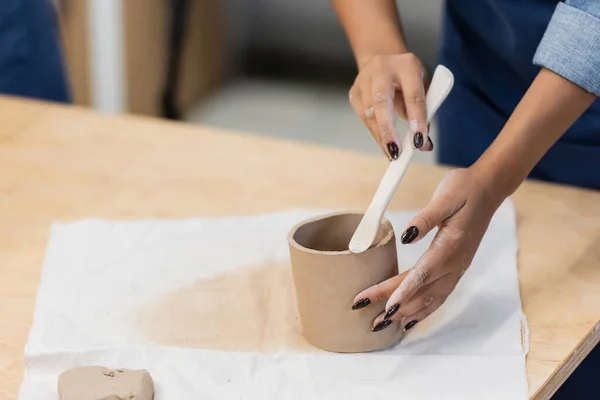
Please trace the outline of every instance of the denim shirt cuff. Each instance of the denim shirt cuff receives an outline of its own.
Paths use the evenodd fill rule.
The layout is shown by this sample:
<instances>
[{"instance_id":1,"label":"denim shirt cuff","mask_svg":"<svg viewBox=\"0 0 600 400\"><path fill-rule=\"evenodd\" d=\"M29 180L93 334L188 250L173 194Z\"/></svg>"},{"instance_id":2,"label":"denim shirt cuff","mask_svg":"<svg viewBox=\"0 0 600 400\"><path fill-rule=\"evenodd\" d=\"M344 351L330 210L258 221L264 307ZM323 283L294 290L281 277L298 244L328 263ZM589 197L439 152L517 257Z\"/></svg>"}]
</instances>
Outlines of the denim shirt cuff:
<instances>
[{"instance_id":1,"label":"denim shirt cuff","mask_svg":"<svg viewBox=\"0 0 600 400\"><path fill-rule=\"evenodd\" d=\"M550 70L588 91L600 97L600 19L589 13L563 3L559 3L554 13L541 42L538 47L533 60L534 64Z\"/></svg>"}]
</instances>

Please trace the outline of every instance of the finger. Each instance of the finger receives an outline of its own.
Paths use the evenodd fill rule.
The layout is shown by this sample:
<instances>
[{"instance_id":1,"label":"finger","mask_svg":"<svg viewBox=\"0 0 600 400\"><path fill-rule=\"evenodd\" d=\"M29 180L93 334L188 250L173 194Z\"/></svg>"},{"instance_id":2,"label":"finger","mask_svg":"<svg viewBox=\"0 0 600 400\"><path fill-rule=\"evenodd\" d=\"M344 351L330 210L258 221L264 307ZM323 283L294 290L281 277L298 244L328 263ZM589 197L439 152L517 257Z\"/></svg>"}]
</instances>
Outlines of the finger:
<instances>
[{"instance_id":1,"label":"finger","mask_svg":"<svg viewBox=\"0 0 600 400\"><path fill-rule=\"evenodd\" d=\"M424 151L429 151L427 152L433 151L434 147L434 144L432 140L430 134L429 136L430 130L430 124L427 124L427 130L428 134L424 144L421 150Z\"/></svg>"},{"instance_id":2,"label":"finger","mask_svg":"<svg viewBox=\"0 0 600 400\"><path fill-rule=\"evenodd\" d=\"M374 322L372 328L372 332L377 332L387 328L389 326L393 324L394 323L390 320L386 320L383 318L385 313L383 312L374 320L377 322Z\"/></svg>"},{"instance_id":3,"label":"finger","mask_svg":"<svg viewBox=\"0 0 600 400\"><path fill-rule=\"evenodd\" d=\"M355 112L360 118L371 134L374 139L388 159L390 159L385 145L381 143L373 108L373 107L368 105L372 103L369 96L364 96L356 83L349 92L349 99L352 107Z\"/></svg>"},{"instance_id":4,"label":"finger","mask_svg":"<svg viewBox=\"0 0 600 400\"><path fill-rule=\"evenodd\" d=\"M396 119L394 97L395 99L395 87L391 79L385 75L381 75L374 78L371 88L371 94L373 103L374 111L381 142L386 145L389 156L393 159L397 159L401 150L399 136L396 126Z\"/></svg>"},{"instance_id":5,"label":"finger","mask_svg":"<svg viewBox=\"0 0 600 400\"><path fill-rule=\"evenodd\" d=\"M408 226L402 234L400 238L402 244L416 243L428 234L432 230L443 223L446 219L460 211L465 204L465 200L458 196L455 192L443 190L445 182L443 180L426 207L408 222Z\"/></svg>"},{"instance_id":6,"label":"finger","mask_svg":"<svg viewBox=\"0 0 600 400\"><path fill-rule=\"evenodd\" d=\"M406 270L405 272L370 287L356 295L354 299L353 309L355 310L363 308L369 305L383 301L389 298L389 297L399 285L408 273Z\"/></svg>"},{"instance_id":7,"label":"finger","mask_svg":"<svg viewBox=\"0 0 600 400\"><path fill-rule=\"evenodd\" d=\"M380 147L382 151L390 161L392 159L388 151L386 144L382 139L382 136L380 135L380 131L375 112L375 107L373 104L373 99L370 88L361 91L362 102L365 108L364 112L367 126L372 135Z\"/></svg>"},{"instance_id":8,"label":"finger","mask_svg":"<svg viewBox=\"0 0 600 400\"><path fill-rule=\"evenodd\" d=\"M442 299L435 299L432 303L413 314L408 316L404 320L405 324L403 330L407 331L413 328L418 322L422 321L430 315L440 307L446 299L440 300Z\"/></svg>"},{"instance_id":9,"label":"finger","mask_svg":"<svg viewBox=\"0 0 600 400\"><path fill-rule=\"evenodd\" d=\"M386 142L381 134L380 126L377 119L375 108L374 101L371 89L367 90L362 91L362 100L365 105L371 105L367 108L369 119L369 129L379 145L382 151L390 161L393 159L392 155L395 155L396 151L390 152Z\"/></svg>"},{"instance_id":10,"label":"finger","mask_svg":"<svg viewBox=\"0 0 600 400\"><path fill-rule=\"evenodd\" d=\"M349 93L349 100L352 107L354 111L359 117L362 121L364 125L368 128L371 134L380 147L379 136L375 130L376 126L376 121L375 123L373 108L365 106L365 104L362 99L363 97L361 91L356 83L351 89ZM384 148L381 150L387 155Z\"/></svg>"},{"instance_id":11,"label":"finger","mask_svg":"<svg viewBox=\"0 0 600 400\"><path fill-rule=\"evenodd\" d=\"M396 96L394 100L394 107L397 115L402 119L406 121L407 119L406 109L402 95L396 92ZM427 138L423 146L422 151L433 151L434 147L434 144L429 134L430 130L430 123L427 126Z\"/></svg>"},{"instance_id":12,"label":"finger","mask_svg":"<svg viewBox=\"0 0 600 400\"><path fill-rule=\"evenodd\" d=\"M413 144L416 149L424 150L424 146L428 143L427 139L428 135L427 116L425 92L423 81L423 69L420 62L416 58L411 62L406 63L406 65L398 76L401 85L403 97L407 113L407 118L409 122L409 127L413 140Z\"/></svg>"},{"instance_id":13,"label":"finger","mask_svg":"<svg viewBox=\"0 0 600 400\"><path fill-rule=\"evenodd\" d=\"M419 290L430 283L435 281L443 276L448 274L448 270L443 267L448 259L452 254L455 247L454 243L449 243L442 240L436 240L438 235L444 235L443 229L440 229L428 249L408 272L406 276L400 283L396 290L390 296L385 306L386 313L392 313L394 308L398 308L403 304L407 303Z\"/></svg>"},{"instance_id":14,"label":"finger","mask_svg":"<svg viewBox=\"0 0 600 400\"><path fill-rule=\"evenodd\" d=\"M401 306L395 311L391 309L394 312L388 313L383 313L374 320L374 325L378 324L385 319L389 319L394 322L398 322L414 314L427 307L435 301L444 301L456 285L458 280L455 276L448 274L423 287L407 302Z\"/></svg>"}]
</instances>

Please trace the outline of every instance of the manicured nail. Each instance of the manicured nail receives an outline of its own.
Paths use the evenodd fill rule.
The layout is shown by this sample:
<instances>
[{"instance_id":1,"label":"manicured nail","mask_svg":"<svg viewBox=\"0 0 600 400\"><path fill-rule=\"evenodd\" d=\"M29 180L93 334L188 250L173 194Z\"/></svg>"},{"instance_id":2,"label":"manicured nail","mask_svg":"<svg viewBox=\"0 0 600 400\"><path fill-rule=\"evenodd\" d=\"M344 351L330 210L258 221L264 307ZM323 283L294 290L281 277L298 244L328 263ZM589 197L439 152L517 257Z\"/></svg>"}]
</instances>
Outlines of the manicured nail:
<instances>
[{"instance_id":1,"label":"manicured nail","mask_svg":"<svg viewBox=\"0 0 600 400\"><path fill-rule=\"evenodd\" d=\"M405 230L401 236L401 242L402 244L406 244L410 243L419 235L419 231L417 227L415 226L411 226Z\"/></svg>"},{"instance_id":2,"label":"manicured nail","mask_svg":"<svg viewBox=\"0 0 600 400\"><path fill-rule=\"evenodd\" d=\"M419 321L414 320L412 321L411 321L404 327L404 331L407 331L414 327L417 323Z\"/></svg>"},{"instance_id":3,"label":"manicured nail","mask_svg":"<svg viewBox=\"0 0 600 400\"><path fill-rule=\"evenodd\" d=\"M371 304L371 302L369 298L366 298L362 299L353 304L352 309L352 310L356 310L361 309Z\"/></svg>"},{"instance_id":4,"label":"manicured nail","mask_svg":"<svg viewBox=\"0 0 600 400\"><path fill-rule=\"evenodd\" d=\"M372 328L372 332L377 332L382 330L389 326L392 322L391 320L383 320L374 327Z\"/></svg>"},{"instance_id":5,"label":"manicured nail","mask_svg":"<svg viewBox=\"0 0 600 400\"><path fill-rule=\"evenodd\" d=\"M394 142L389 142L387 145L388 151L391 158L395 160L396 159L398 158L399 154L399 149L398 145Z\"/></svg>"},{"instance_id":6,"label":"manicured nail","mask_svg":"<svg viewBox=\"0 0 600 400\"><path fill-rule=\"evenodd\" d=\"M384 317L384 320L386 320L390 318L397 312L400 307L400 304L395 304L387 311Z\"/></svg>"},{"instance_id":7,"label":"manicured nail","mask_svg":"<svg viewBox=\"0 0 600 400\"><path fill-rule=\"evenodd\" d=\"M434 145L430 137L428 137L428 140L430 144L430 150L431 152L434 148Z\"/></svg>"},{"instance_id":8,"label":"manicured nail","mask_svg":"<svg viewBox=\"0 0 600 400\"><path fill-rule=\"evenodd\" d=\"M413 141L414 143L415 148L419 149L422 148L424 143L423 134L419 132L415 133Z\"/></svg>"}]
</instances>

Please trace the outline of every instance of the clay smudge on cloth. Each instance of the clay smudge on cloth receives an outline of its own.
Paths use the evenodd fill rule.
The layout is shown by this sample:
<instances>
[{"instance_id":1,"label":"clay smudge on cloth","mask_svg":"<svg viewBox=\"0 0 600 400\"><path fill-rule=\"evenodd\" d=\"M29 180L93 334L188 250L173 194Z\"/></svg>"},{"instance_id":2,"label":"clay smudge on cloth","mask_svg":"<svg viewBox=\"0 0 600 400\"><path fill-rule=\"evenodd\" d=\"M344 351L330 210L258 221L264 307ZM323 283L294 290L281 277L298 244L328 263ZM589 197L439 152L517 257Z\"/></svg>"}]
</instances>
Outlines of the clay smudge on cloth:
<instances>
[{"instance_id":1,"label":"clay smudge on cloth","mask_svg":"<svg viewBox=\"0 0 600 400\"><path fill-rule=\"evenodd\" d=\"M258 352L296 351L307 352L321 352L303 339L298 313L292 276L289 263L272 263L241 268L199 281L161 297L145 306L136 313L137 328L146 339L156 343L172 346L201 349Z\"/></svg>"}]
</instances>

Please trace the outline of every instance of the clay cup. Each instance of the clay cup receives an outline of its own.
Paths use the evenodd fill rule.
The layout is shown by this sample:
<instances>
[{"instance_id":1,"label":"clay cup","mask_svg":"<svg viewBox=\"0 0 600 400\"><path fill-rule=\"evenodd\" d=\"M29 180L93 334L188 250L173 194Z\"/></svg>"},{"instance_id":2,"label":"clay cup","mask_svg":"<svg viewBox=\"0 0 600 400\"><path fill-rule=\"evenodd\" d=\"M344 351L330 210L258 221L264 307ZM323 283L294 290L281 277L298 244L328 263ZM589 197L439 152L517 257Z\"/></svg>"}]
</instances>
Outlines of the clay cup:
<instances>
[{"instance_id":1,"label":"clay cup","mask_svg":"<svg viewBox=\"0 0 600 400\"><path fill-rule=\"evenodd\" d=\"M297 225L290 231L288 238L293 276L299 313L304 336L309 343L323 350L345 353L366 352L385 348L395 344L401 339L403 333L398 323L378 332L372 332L373 320L384 311L385 302L373 303L361 310L351 310L355 296L363 290L398 274L398 269L395 236L391 223L383 219L374 244L363 253L355 254L348 251L348 244L362 217L361 213L333 213L307 220Z\"/></svg>"}]
</instances>

